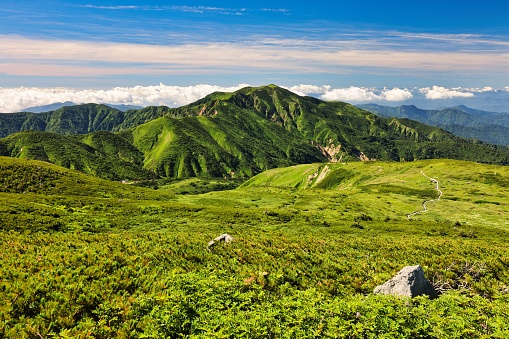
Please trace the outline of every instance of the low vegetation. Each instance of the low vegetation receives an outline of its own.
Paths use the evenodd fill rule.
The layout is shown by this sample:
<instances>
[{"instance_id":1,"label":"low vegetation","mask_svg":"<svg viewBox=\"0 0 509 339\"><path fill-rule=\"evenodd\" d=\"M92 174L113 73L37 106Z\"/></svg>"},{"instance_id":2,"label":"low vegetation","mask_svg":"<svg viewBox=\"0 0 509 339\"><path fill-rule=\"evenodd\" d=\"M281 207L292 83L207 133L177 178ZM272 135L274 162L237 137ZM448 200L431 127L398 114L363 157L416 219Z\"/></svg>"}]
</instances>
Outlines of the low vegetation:
<instances>
[{"instance_id":1,"label":"low vegetation","mask_svg":"<svg viewBox=\"0 0 509 339\"><path fill-rule=\"evenodd\" d=\"M264 172L234 190L223 190L239 183L219 180L209 183L204 179L146 182L145 186L156 185L157 189L136 186L145 184L105 181L38 161L0 158L0 337L157 338L165 337L210 338L244 337L251 338L353 338L503 338L509 336L509 279L507 247L509 226L507 214L509 171L506 167L447 160L434 160L399 163L383 162L303 165ZM371 294L374 288L387 280L405 265L423 265L426 276L442 294L435 301L420 296L411 300ZM443 195L440 200L428 204L428 211L409 219L407 215L438 194L433 185L421 172L439 181ZM236 241L208 248L206 243L222 233L232 234Z\"/></svg>"}]
</instances>

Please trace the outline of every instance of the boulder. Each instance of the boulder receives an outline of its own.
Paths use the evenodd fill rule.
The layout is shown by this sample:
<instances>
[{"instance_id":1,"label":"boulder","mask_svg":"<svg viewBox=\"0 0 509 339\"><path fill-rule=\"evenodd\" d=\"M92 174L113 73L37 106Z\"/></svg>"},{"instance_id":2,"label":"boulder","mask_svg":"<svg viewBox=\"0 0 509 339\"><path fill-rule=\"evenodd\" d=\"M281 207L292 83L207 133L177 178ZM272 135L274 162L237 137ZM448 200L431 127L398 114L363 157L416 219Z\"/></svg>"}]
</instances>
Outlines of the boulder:
<instances>
[{"instance_id":1,"label":"boulder","mask_svg":"<svg viewBox=\"0 0 509 339\"><path fill-rule=\"evenodd\" d=\"M208 242L208 247L210 247L214 245L218 242L222 242L227 243L234 241L234 238L228 234L225 233L221 235Z\"/></svg>"},{"instance_id":2,"label":"boulder","mask_svg":"<svg viewBox=\"0 0 509 339\"><path fill-rule=\"evenodd\" d=\"M428 280L424 276L423 268L419 265L414 266L407 266L402 269L392 278L385 283L376 287L373 294L386 294L399 296L412 297L423 295L427 295L432 299L438 296L437 292Z\"/></svg>"}]
</instances>

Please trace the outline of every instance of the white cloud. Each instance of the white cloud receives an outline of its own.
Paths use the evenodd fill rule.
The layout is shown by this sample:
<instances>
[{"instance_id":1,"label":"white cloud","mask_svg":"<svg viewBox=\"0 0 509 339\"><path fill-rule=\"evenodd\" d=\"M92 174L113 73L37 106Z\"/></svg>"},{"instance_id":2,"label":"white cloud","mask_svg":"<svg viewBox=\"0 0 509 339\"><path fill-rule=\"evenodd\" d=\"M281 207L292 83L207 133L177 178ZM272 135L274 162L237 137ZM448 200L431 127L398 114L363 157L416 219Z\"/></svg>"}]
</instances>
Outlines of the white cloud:
<instances>
[{"instance_id":1,"label":"white cloud","mask_svg":"<svg viewBox=\"0 0 509 339\"><path fill-rule=\"evenodd\" d=\"M241 84L231 87L224 87L212 85L202 84L184 87L178 86L168 86L161 84L157 86L118 87L107 90L95 90L91 89L83 90L78 90L63 88L28 88L24 87L16 88L0 88L0 112L17 112L29 107L46 105L58 102L64 102L69 101L77 103L88 103L127 104L143 106L155 105L180 106L193 102L213 92L218 91L231 92L247 86L246 84Z\"/></svg>"},{"instance_id":2,"label":"white cloud","mask_svg":"<svg viewBox=\"0 0 509 339\"><path fill-rule=\"evenodd\" d=\"M391 101L404 101L412 98L414 96L413 95L410 90L406 89L395 88L391 89L384 89L381 94L380 96L382 100Z\"/></svg>"},{"instance_id":3,"label":"white cloud","mask_svg":"<svg viewBox=\"0 0 509 339\"><path fill-rule=\"evenodd\" d=\"M435 100L440 99L465 98L474 97L474 93L470 92L463 91L463 89L459 88L454 88L450 89L438 86L434 86L431 88L428 87L419 89L420 93L424 94L427 99Z\"/></svg>"},{"instance_id":4,"label":"white cloud","mask_svg":"<svg viewBox=\"0 0 509 339\"><path fill-rule=\"evenodd\" d=\"M413 95L410 90L397 88L389 89L385 88L381 91L371 88L352 87L347 88L343 88L328 90L320 96L321 99L329 101L363 102L374 101L402 101L410 99L414 96Z\"/></svg>"},{"instance_id":5,"label":"white cloud","mask_svg":"<svg viewBox=\"0 0 509 339\"><path fill-rule=\"evenodd\" d=\"M467 92L476 93L494 92L498 92L496 91L500 90L490 86L487 86L483 87L465 88L458 87L460 88L453 88L453 89Z\"/></svg>"},{"instance_id":6,"label":"white cloud","mask_svg":"<svg viewBox=\"0 0 509 339\"><path fill-rule=\"evenodd\" d=\"M323 94L320 98L327 101L342 101L351 102L368 101L372 101L379 100L380 96L376 94L370 89L357 87L353 87L345 88L334 89Z\"/></svg>"},{"instance_id":7,"label":"white cloud","mask_svg":"<svg viewBox=\"0 0 509 339\"><path fill-rule=\"evenodd\" d=\"M265 12L282 13L288 14L291 11L285 8L261 8L260 11Z\"/></svg>"},{"instance_id":8,"label":"white cloud","mask_svg":"<svg viewBox=\"0 0 509 339\"><path fill-rule=\"evenodd\" d=\"M495 91L493 87L488 86L478 89L478 92L491 92Z\"/></svg>"},{"instance_id":9,"label":"white cloud","mask_svg":"<svg viewBox=\"0 0 509 339\"><path fill-rule=\"evenodd\" d=\"M79 5L76 7L86 8L99 9L116 10L135 9L140 9L140 7L138 6L106 6L88 5Z\"/></svg>"},{"instance_id":10,"label":"white cloud","mask_svg":"<svg viewBox=\"0 0 509 339\"><path fill-rule=\"evenodd\" d=\"M310 85L301 84L299 85L290 87L289 90L299 95L319 94L323 94L331 90L331 86L327 85L322 86Z\"/></svg>"},{"instance_id":11,"label":"white cloud","mask_svg":"<svg viewBox=\"0 0 509 339\"><path fill-rule=\"evenodd\" d=\"M248 10L244 8L234 9L236 8L226 8L203 6L140 6L104 6L92 5L77 5L76 7L95 9L102 10L132 10L155 11L175 11L193 13L199 13L201 14L209 12L231 15L242 15L243 11L244 12Z\"/></svg>"}]
</instances>

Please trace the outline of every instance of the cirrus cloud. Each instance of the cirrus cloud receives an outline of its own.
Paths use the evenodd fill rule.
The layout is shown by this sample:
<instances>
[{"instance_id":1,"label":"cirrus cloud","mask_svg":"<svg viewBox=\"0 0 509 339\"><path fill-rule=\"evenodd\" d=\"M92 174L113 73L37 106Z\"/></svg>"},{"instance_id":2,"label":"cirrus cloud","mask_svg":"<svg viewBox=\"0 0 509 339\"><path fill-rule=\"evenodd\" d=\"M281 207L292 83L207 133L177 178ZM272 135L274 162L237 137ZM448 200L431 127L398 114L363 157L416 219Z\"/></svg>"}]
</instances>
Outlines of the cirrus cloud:
<instances>
[{"instance_id":1,"label":"cirrus cloud","mask_svg":"<svg viewBox=\"0 0 509 339\"><path fill-rule=\"evenodd\" d=\"M346 48L338 46L322 49L298 40L274 40L269 44L263 41L248 41L224 43L212 42L201 44L191 43L172 45L161 45L63 40L44 40L6 35L0 35L0 44L2 48L0 55L0 73L13 76L53 77L58 76L74 77L95 76L157 74L167 75L184 74L203 74L203 72L212 72L223 75L228 72L235 73L243 72L301 74L341 74L353 68L360 72L372 72L376 70L390 70L397 72L408 70L418 73L426 71L440 72L444 71L499 74L506 72L509 53L480 53L441 51L436 52L382 49L359 49L359 45Z\"/></svg>"}]
</instances>

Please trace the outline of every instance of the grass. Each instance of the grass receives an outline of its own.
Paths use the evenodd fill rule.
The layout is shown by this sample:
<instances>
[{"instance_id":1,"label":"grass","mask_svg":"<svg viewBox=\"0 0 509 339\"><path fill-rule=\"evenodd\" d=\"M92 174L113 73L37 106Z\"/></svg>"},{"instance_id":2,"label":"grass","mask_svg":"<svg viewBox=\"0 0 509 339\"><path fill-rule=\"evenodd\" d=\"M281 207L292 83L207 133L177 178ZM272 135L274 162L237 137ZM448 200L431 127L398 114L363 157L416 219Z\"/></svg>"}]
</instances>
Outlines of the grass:
<instances>
[{"instance_id":1,"label":"grass","mask_svg":"<svg viewBox=\"0 0 509 339\"><path fill-rule=\"evenodd\" d=\"M101 180L41 162L6 158L0 158L1 169L22 166L20 173L45 173L42 180L17 192L4 190L0 195L0 259L0 337L94 337L99 338L178 337L201 338L246 337L250 338L313 337L497 338L509 336L507 245L509 237L507 211L509 173L507 168L456 161L423 161L407 163L384 163L312 164L268 171L253 178L237 189L216 191L210 189L228 187L232 182L195 179L161 182L157 190ZM420 297L411 301L387 296L374 296L371 291L406 265L421 264L429 280L454 287L435 300ZM438 180L444 195L439 201L428 203L429 212L406 218L407 214L421 208L421 202L437 195L433 185L421 172ZM208 249L207 242L222 233L230 233L235 242ZM11 179L25 180L12 174ZM2 170L5 178L10 171Z\"/></svg>"},{"instance_id":2,"label":"grass","mask_svg":"<svg viewBox=\"0 0 509 339\"><path fill-rule=\"evenodd\" d=\"M319 181L319 175L312 177L316 173L322 173L323 168L316 165L300 165L292 168L274 169L263 173L247 181L242 187L262 187L267 186L283 188L304 187L319 187L330 180L334 184L331 189L323 191L325 196L340 193L359 207L374 214L403 220L407 214L419 209L423 200L436 198L438 194L434 189L434 185L421 172L438 180L443 194L441 200L430 203L428 213L417 215L414 219L429 221L459 221L463 224L482 227L486 226L507 229L509 220L505 213L509 199L509 187L506 182L509 177L509 169L505 167L450 160L430 160L405 163L372 162L366 163L326 164L330 172Z\"/></svg>"}]
</instances>

